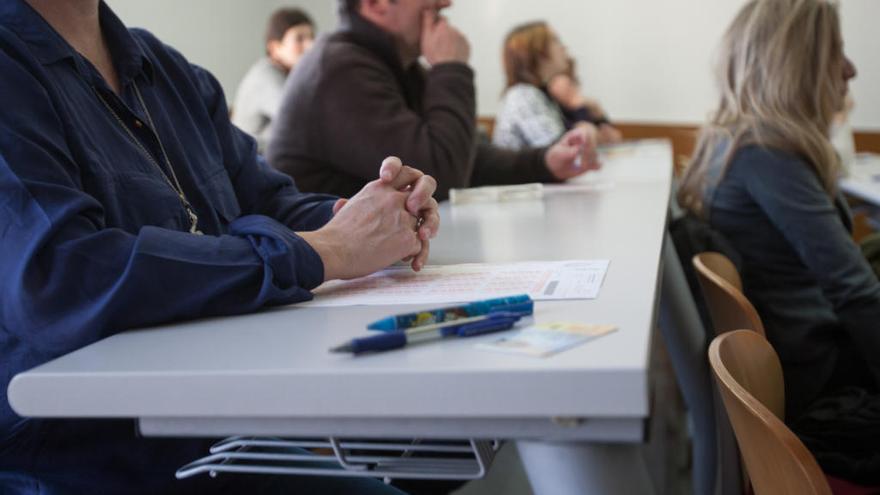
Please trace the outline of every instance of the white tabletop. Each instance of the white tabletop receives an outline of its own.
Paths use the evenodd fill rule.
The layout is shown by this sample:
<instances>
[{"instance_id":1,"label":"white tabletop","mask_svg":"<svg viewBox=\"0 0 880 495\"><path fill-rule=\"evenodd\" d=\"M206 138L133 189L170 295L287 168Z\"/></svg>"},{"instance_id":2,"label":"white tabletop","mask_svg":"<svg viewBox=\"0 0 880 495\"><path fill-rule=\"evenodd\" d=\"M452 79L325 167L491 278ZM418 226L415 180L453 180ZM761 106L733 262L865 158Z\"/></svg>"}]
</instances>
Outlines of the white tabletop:
<instances>
[{"instance_id":1,"label":"white tabletop","mask_svg":"<svg viewBox=\"0 0 880 495\"><path fill-rule=\"evenodd\" d=\"M366 322L416 308L400 305L329 308L287 306L242 316L202 320L118 334L15 377L9 387L9 403L22 416L79 417L312 419L316 420L401 418L442 420L568 417L641 420L649 415L648 358L658 292L658 280L672 169L671 148L664 142L644 142L634 148L611 153L605 170L571 185L546 188L543 200L498 204L442 205L442 231L432 245L431 264L581 259L608 259L612 260L598 299L536 303L535 318L538 322L563 321L615 324L618 331L550 358L537 358L496 353L475 348L475 343L495 335L414 346L402 350L356 357L329 353L327 348L363 334Z\"/></svg>"},{"instance_id":2,"label":"white tabletop","mask_svg":"<svg viewBox=\"0 0 880 495\"><path fill-rule=\"evenodd\" d=\"M855 162L850 166L848 175L840 180L840 187L845 193L871 203L876 206L880 206L880 155L868 153L859 153L856 157Z\"/></svg>"}]
</instances>

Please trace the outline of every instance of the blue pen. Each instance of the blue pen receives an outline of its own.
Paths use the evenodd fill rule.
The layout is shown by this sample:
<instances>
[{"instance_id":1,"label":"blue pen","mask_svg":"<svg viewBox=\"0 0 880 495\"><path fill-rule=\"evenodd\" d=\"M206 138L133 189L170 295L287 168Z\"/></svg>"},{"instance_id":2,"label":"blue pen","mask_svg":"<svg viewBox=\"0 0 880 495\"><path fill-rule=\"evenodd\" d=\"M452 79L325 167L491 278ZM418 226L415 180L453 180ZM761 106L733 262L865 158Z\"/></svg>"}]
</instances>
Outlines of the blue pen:
<instances>
[{"instance_id":1,"label":"blue pen","mask_svg":"<svg viewBox=\"0 0 880 495\"><path fill-rule=\"evenodd\" d=\"M437 340L449 337L470 337L509 329L523 317L522 313L506 312L495 312L487 314L455 321L423 326L403 331L385 333L354 339L342 345L330 349L331 352L360 354L367 352L377 352L401 348L414 343Z\"/></svg>"},{"instance_id":2,"label":"blue pen","mask_svg":"<svg viewBox=\"0 0 880 495\"><path fill-rule=\"evenodd\" d=\"M388 331L388 332L435 324L482 315L497 311L504 311L520 313L525 315L532 314L533 308L533 302L527 294L477 301L462 305L434 309L411 313L392 316L370 323L367 328L371 330Z\"/></svg>"}]
</instances>

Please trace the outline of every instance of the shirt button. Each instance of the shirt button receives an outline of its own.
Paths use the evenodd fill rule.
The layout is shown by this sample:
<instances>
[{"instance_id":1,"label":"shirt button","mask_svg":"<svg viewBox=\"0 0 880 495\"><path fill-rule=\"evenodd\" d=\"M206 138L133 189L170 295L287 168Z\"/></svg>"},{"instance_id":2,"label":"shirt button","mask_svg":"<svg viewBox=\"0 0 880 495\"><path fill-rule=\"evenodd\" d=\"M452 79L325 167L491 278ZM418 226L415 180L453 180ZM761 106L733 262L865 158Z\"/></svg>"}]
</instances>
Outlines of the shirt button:
<instances>
[{"instance_id":1,"label":"shirt button","mask_svg":"<svg viewBox=\"0 0 880 495\"><path fill-rule=\"evenodd\" d=\"M136 128L140 128L144 125L143 124L140 120L136 119L134 121L134 125Z\"/></svg>"}]
</instances>

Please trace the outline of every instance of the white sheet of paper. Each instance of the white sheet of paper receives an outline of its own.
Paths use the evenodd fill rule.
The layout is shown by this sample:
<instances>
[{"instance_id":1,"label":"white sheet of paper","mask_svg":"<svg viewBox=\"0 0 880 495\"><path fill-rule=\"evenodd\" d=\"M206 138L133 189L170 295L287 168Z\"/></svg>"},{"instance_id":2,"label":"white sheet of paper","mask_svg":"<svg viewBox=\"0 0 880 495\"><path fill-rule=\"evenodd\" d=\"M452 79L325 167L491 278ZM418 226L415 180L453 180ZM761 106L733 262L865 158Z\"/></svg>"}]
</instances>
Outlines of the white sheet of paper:
<instances>
[{"instance_id":1,"label":"white sheet of paper","mask_svg":"<svg viewBox=\"0 0 880 495\"><path fill-rule=\"evenodd\" d=\"M421 272L415 273L408 267L393 267L369 276L349 281L333 281L323 284L314 290L315 299L305 305L316 306L336 306L445 303L466 302L518 294L527 294L536 300L592 299L597 297L609 265L610 260L570 260L550 262L525 262L502 264L466 264L424 267Z\"/></svg>"},{"instance_id":2,"label":"white sheet of paper","mask_svg":"<svg viewBox=\"0 0 880 495\"><path fill-rule=\"evenodd\" d=\"M616 330L616 326L610 325L580 324L575 323L558 322L554 323L533 325L491 341L477 344L476 347L487 350L538 357L547 357L579 345Z\"/></svg>"}]
</instances>

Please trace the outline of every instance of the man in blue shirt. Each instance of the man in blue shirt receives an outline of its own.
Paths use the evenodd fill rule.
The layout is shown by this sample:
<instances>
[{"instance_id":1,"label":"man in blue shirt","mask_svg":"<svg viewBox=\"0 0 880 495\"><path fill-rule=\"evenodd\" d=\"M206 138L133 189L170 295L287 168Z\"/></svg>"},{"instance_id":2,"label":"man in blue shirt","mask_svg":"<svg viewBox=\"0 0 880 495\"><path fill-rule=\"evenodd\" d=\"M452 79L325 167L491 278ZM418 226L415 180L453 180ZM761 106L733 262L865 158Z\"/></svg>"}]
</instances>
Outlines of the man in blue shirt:
<instances>
[{"instance_id":1,"label":"man in blue shirt","mask_svg":"<svg viewBox=\"0 0 880 495\"><path fill-rule=\"evenodd\" d=\"M285 304L310 299L310 290L327 279L359 277L405 258L418 271L426 260L429 240L439 227L433 180L393 159L385 160L379 178L348 200L299 192L287 177L271 170L256 154L254 141L230 124L224 96L215 78L145 31L127 29L104 3L97 0L3 0L0 4L0 292L0 383L5 394L0 404L0 493L155 493L234 490L237 479L174 482L173 469L205 452L204 441L136 439L130 422L19 419L10 408L5 392L9 380L17 373L125 329L182 319L247 312L269 305ZM368 493L363 482L292 478L285 487L317 493ZM264 480L249 480L248 489L256 493Z\"/></svg>"}]
</instances>

